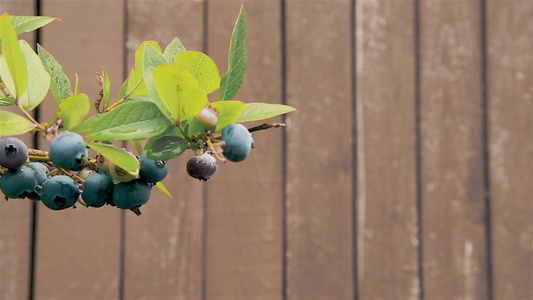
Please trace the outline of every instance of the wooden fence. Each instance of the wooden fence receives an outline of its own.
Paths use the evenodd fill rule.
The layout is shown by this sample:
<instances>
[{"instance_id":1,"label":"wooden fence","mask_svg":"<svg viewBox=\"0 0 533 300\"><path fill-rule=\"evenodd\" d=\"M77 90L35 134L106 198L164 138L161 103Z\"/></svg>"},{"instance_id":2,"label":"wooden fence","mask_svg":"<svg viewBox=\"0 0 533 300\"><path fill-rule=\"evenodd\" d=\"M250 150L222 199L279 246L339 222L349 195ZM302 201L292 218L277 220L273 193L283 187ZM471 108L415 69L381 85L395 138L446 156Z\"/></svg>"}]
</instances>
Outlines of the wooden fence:
<instances>
[{"instance_id":1,"label":"wooden fence","mask_svg":"<svg viewBox=\"0 0 533 300\"><path fill-rule=\"evenodd\" d=\"M23 15L43 14L63 19L43 28L37 40L56 57L72 80L78 73L82 91L96 98L99 90L92 75L106 66L117 94L124 73L132 64L134 51L143 40L155 40L164 46L177 35L188 49L206 51L217 63L221 71L226 70L230 35L241 4L246 8L249 62L243 87L236 98L245 102L286 103L298 108L285 119L289 127L256 133L256 147L246 162L224 164L208 184L189 179L184 166L191 153L170 161L170 175L163 182L175 197L171 200L156 190L140 217L110 207L53 211L24 200L0 201L0 299L480 299L533 299L533 136L533 2L529 0L242 0L92 0L0 0L0 12ZM55 109L53 101L40 114L41 120L48 120ZM23 36L33 42L35 35Z\"/></svg>"}]
</instances>

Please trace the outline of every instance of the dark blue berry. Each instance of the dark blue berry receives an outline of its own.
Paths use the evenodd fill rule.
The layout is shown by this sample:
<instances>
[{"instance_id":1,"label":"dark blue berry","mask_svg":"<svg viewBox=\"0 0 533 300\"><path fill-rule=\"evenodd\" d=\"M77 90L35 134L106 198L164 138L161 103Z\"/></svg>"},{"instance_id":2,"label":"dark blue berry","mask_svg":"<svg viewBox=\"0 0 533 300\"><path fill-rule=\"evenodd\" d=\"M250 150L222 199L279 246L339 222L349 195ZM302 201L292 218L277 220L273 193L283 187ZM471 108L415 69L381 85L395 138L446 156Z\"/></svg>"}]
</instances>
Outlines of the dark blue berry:
<instances>
[{"instance_id":1,"label":"dark blue berry","mask_svg":"<svg viewBox=\"0 0 533 300\"><path fill-rule=\"evenodd\" d=\"M218 167L217 160L210 152L206 152L195 156L189 159L186 166L187 173L192 177L200 180L206 181L217 171Z\"/></svg>"},{"instance_id":2,"label":"dark blue berry","mask_svg":"<svg viewBox=\"0 0 533 300\"><path fill-rule=\"evenodd\" d=\"M25 164L29 156L27 146L19 139L12 137L8 137L0 140L0 165L12 170L15 170Z\"/></svg>"}]
</instances>

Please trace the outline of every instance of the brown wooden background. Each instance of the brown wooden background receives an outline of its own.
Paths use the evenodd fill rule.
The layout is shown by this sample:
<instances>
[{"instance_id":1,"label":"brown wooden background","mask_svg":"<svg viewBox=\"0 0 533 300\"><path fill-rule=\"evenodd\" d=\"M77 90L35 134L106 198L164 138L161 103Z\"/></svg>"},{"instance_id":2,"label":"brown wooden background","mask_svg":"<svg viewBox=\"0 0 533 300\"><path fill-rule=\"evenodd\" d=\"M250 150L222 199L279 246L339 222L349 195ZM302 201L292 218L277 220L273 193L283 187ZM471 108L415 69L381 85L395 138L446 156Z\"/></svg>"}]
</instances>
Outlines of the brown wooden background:
<instances>
[{"instance_id":1,"label":"brown wooden background","mask_svg":"<svg viewBox=\"0 0 533 300\"><path fill-rule=\"evenodd\" d=\"M39 0L0 0L0 12L25 15L39 13L63 19L45 27L37 38L58 59L71 79L78 73L82 91L96 98L99 89L92 76L104 66L110 73L116 94L124 72L132 64L134 51L144 39L157 40L163 47L177 35L188 49L208 51L222 72L226 71L229 40L240 5L244 4L248 25L249 63L243 88L236 97L246 102L288 103L298 109L285 118L289 129L258 132L252 156L244 163L221 165L217 174L206 185L189 178L183 166L192 152L170 161L171 174L163 181L175 197L171 200L157 190L140 217L111 208L70 210L55 212L23 200L0 201L0 299L496 299L533 299L533 105L533 2L529 0L195 0ZM55 105L50 101L50 108L39 112L42 120L50 118ZM34 42L35 35L23 36Z\"/></svg>"}]
</instances>

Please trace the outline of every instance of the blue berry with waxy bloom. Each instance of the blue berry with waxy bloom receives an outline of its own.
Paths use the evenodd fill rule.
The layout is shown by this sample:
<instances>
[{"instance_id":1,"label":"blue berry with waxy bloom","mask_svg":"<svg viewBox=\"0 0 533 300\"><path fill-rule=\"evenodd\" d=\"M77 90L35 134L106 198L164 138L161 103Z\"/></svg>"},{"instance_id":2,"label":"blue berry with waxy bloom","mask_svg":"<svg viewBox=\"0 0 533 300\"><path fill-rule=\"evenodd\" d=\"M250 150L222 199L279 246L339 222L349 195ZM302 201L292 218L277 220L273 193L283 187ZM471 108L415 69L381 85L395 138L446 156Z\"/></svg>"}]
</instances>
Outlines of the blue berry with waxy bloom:
<instances>
[{"instance_id":1,"label":"blue berry with waxy bloom","mask_svg":"<svg viewBox=\"0 0 533 300\"><path fill-rule=\"evenodd\" d=\"M189 159L186 165L186 169L188 174L192 177L201 181L206 181L217 171L218 167L217 161L215 157L209 152L205 152L195 156Z\"/></svg>"},{"instance_id":2,"label":"blue berry with waxy bloom","mask_svg":"<svg viewBox=\"0 0 533 300\"><path fill-rule=\"evenodd\" d=\"M8 137L0 140L0 165L12 170L15 170L25 164L29 157L28 153L28 149L26 145L19 139L12 137Z\"/></svg>"},{"instance_id":3,"label":"blue berry with waxy bloom","mask_svg":"<svg viewBox=\"0 0 533 300\"><path fill-rule=\"evenodd\" d=\"M95 173L87 177L83 185L82 197L86 204L92 207L102 207L103 205L112 201L114 184L111 176L105 173Z\"/></svg>"},{"instance_id":4,"label":"blue berry with waxy bloom","mask_svg":"<svg viewBox=\"0 0 533 300\"><path fill-rule=\"evenodd\" d=\"M0 178L0 188L6 197L15 199L18 198L24 199L23 198L27 197L33 193L35 193L38 185L35 173L31 168L25 166L21 166L16 170L9 170L3 174Z\"/></svg>"},{"instance_id":5,"label":"blue berry with waxy bloom","mask_svg":"<svg viewBox=\"0 0 533 300\"><path fill-rule=\"evenodd\" d=\"M138 215L140 214L139 207L147 203L150 197L151 191L153 184L148 183L142 179L136 179L131 181L125 182L120 182L115 185L113 191L113 200L115 205L120 208L125 209L131 209Z\"/></svg>"},{"instance_id":6,"label":"blue berry with waxy bloom","mask_svg":"<svg viewBox=\"0 0 533 300\"><path fill-rule=\"evenodd\" d=\"M222 140L226 143L222 147L224 157L229 160L234 162L238 162L242 161L247 158L249 154L252 147L254 141L252 135L244 125L238 123L234 123L227 126L222 130Z\"/></svg>"},{"instance_id":7,"label":"blue berry with waxy bloom","mask_svg":"<svg viewBox=\"0 0 533 300\"><path fill-rule=\"evenodd\" d=\"M50 160L58 167L78 171L84 168L84 160L88 155L85 142L82 136L76 133L64 131L51 142L49 152Z\"/></svg>"},{"instance_id":8,"label":"blue berry with waxy bloom","mask_svg":"<svg viewBox=\"0 0 533 300\"><path fill-rule=\"evenodd\" d=\"M38 162L29 162L27 166L32 169L35 173L38 185L42 185L48 178L47 174L50 172L48 168L43 164Z\"/></svg>"},{"instance_id":9,"label":"blue berry with waxy bloom","mask_svg":"<svg viewBox=\"0 0 533 300\"><path fill-rule=\"evenodd\" d=\"M58 175L52 177L43 183L42 187L41 198L44 205L53 210L60 210L68 208L73 206L76 202L80 194L80 191L78 185L71 177L64 175Z\"/></svg>"},{"instance_id":10,"label":"blue berry with waxy bloom","mask_svg":"<svg viewBox=\"0 0 533 300\"><path fill-rule=\"evenodd\" d=\"M146 158L145 153L142 153L139 159L140 167L139 176L149 183L156 183L162 180L167 176L168 172L168 166L165 161L157 160L153 160Z\"/></svg>"}]
</instances>

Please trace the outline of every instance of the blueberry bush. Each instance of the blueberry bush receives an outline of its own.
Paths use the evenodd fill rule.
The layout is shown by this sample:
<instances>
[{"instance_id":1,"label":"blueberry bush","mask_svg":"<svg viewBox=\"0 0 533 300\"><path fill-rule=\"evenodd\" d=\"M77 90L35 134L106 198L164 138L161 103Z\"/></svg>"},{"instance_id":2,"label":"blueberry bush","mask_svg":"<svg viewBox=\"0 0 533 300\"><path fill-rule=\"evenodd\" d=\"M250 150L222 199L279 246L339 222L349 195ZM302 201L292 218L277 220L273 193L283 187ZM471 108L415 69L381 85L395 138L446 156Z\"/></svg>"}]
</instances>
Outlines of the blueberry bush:
<instances>
[{"instance_id":1,"label":"blueberry bush","mask_svg":"<svg viewBox=\"0 0 533 300\"><path fill-rule=\"evenodd\" d=\"M51 210L60 210L81 205L88 207L112 206L131 210L140 216L140 207L148 202L154 186L171 196L161 182L169 172L167 161L185 153L192 153L184 169L192 178L205 181L212 177L218 169L218 162L241 162L249 156L255 139L251 132L266 129L286 126L281 123L270 123L248 128L243 123L262 120L291 112L295 109L287 105L237 101L233 99L243 83L247 61L246 36L246 22L243 8L241 8L230 40L228 70L221 76L215 62L205 53L186 49L176 37L164 49L155 41L144 41L135 52L135 61L127 79L121 85L117 100L112 101L110 79L105 68L95 76L99 91L91 102L90 95L80 92L78 77L73 86L57 59L39 44L36 50L18 35L32 31L58 19L40 16L16 16L5 13L0 16L0 107L16 107L10 110L0 109L0 187L6 198L24 198L41 202ZM30 149L17 137L24 134L39 135L50 141L49 149ZM57 112L49 121L39 122L33 118L32 112L41 105L54 106ZM117 141L130 144L135 153L116 146ZM207 97L214 92L218 92L218 97ZM90 116L91 104L96 112ZM50 93L53 100L44 101Z\"/></svg>"}]
</instances>

